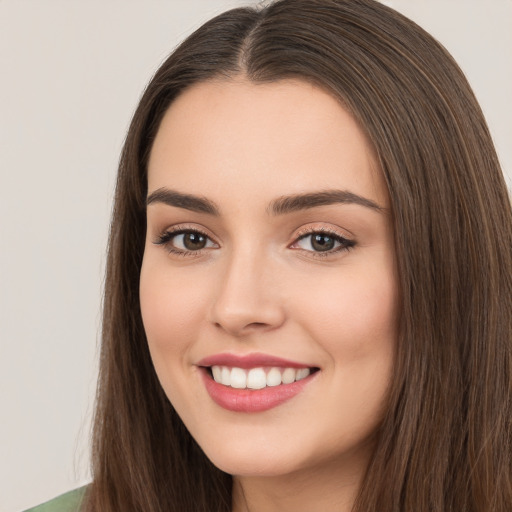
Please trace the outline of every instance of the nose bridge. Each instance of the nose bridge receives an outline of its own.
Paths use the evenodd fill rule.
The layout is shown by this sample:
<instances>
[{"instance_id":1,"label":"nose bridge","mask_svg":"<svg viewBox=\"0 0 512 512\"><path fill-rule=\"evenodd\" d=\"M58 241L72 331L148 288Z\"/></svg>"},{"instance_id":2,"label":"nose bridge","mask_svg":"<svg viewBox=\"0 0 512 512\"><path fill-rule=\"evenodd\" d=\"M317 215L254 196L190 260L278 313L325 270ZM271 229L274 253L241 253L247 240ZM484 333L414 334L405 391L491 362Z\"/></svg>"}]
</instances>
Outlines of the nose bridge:
<instances>
[{"instance_id":1,"label":"nose bridge","mask_svg":"<svg viewBox=\"0 0 512 512\"><path fill-rule=\"evenodd\" d=\"M219 276L217 289L212 306L212 321L219 327L234 335L243 335L256 330L267 330L279 326L284 320L284 313L281 302L278 297L276 284L278 276L275 276L276 270L265 248L253 241L247 244L241 243L232 249L226 256Z\"/></svg>"}]
</instances>

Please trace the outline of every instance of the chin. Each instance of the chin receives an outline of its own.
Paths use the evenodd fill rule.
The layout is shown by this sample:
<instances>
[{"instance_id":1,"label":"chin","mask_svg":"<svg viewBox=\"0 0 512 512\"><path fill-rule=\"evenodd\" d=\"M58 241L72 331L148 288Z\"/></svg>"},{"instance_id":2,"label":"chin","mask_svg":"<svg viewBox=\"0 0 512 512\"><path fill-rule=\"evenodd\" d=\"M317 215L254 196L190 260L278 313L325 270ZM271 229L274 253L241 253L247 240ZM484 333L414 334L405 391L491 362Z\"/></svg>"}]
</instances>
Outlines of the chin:
<instances>
[{"instance_id":1,"label":"chin","mask_svg":"<svg viewBox=\"0 0 512 512\"><path fill-rule=\"evenodd\" d=\"M203 442L199 439L199 444L207 457L217 468L231 475L246 476L276 476L290 473L300 468L303 463L304 451L298 448L298 444L294 443L286 447L286 443L270 439L253 440L246 436L238 439L233 435L229 440L220 440Z\"/></svg>"},{"instance_id":2,"label":"chin","mask_svg":"<svg viewBox=\"0 0 512 512\"><path fill-rule=\"evenodd\" d=\"M266 454L255 457L242 456L238 454L232 454L232 456L228 454L216 454L209 458L214 465L221 470L234 476L255 477L273 477L286 475L298 470L297 464L290 461L283 460L283 457L275 458L268 458Z\"/></svg>"}]
</instances>

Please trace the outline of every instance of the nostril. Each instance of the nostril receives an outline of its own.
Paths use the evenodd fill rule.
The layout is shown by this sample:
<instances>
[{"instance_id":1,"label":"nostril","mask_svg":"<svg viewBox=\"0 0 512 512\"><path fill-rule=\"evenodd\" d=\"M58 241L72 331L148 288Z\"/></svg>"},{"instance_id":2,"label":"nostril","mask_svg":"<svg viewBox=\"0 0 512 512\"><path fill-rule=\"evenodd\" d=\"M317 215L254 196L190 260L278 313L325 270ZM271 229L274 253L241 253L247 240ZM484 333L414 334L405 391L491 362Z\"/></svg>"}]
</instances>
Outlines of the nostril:
<instances>
[{"instance_id":1,"label":"nostril","mask_svg":"<svg viewBox=\"0 0 512 512\"><path fill-rule=\"evenodd\" d=\"M249 289L240 289L240 286L236 287L233 277L218 296L214 297L209 314L209 321L214 325L221 328L231 334L239 336L252 332L260 332L276 328L282 325L286 317L282 302L279 297L270 296L265 292L257 289L253 286Z\"/></svg>"},{"instance_id":2,"label":"nostril","mask_svg":"<svg viewBox=\"0 0 512 512\"><path fill-rule=\"evenodd\" d=\"M252 322L245 324L234 325L227 322L221 323L223 322L215 322L214 325L217 328L230 331L235 331L239 334L243 334L251 331L256 330L268 329L272 327L270 324L263 322Z\"/></svg>"}]
</instances>

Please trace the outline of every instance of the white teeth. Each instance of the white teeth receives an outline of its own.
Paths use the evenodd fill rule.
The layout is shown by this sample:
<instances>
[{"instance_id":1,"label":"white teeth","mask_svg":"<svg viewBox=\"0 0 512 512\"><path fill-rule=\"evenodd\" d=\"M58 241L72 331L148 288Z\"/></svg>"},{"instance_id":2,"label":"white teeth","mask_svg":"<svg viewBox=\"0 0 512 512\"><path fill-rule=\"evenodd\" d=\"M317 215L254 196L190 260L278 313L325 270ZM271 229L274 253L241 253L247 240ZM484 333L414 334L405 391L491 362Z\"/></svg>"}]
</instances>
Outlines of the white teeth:
<instances>
[{"instance_id":1,"label":"white teeth","mask_svg":"<svg viewBox=\"0 0 512 512\"><path fill-rule=\"evenodd\" d=\"M222 383L222 368L219 366L213 366L212 369L213 376L215 381L221 383Z\"/></svg>"},{"instance_id":2,"label":"white teeth","mask_svg":"<svg viewBox=\"0 0 512 512\"><path fill-rule=\"evenodd\" d=\"M305 378L311 374L309 373L311 373L309 368L302 368L297 371L296 378L297 381Z\"/></svg>"},{"instance_id":3,"label":"white teeth","mask_svg":"<svg viewBox=\"0 0 512 512\"><path fill-rule=\"evenodd\" d=\"M265 372L263 368L254 368L249 371L247 377L247 387L250 389L261 389L266 387L266 376Z\"/></svg>"},{"instance_id":4,"label":"white teeth","mask_svg":"<svg viewBox=\"0 0 512 512\"><path fill-rule=\"evenodd\" d=\"M282 378L282 383L285 384L289 384L295 381L296 374L296 370L292 368L287 368L283 371Z\"/></svg>"},{"instance_id":5,"label":"white teeth","mask_svg":"<svg viewBox=\"0 0 512 512\"><path fill-rule=\"evenodd\" d=\"M302 368L298 369L292 368L282 368L274 367L266 370L265 368L259 367L248 370L236 367L217 366L211 366L213 378L218 383L238 389L245 389L245 388L257 390L268 386L270 387L277 386L281 384L289 384L303 379L310 375L311 371L309 368Z\"/></svg>"},{"instance_id":6,"label":"white teeth","mask_svg":"<svg viewBox=\"0 0 512 512\"><path fill-rule=\"evenodd\" d=\"M231 375L230 373L231 380L230 384L232 388L242 389L246 388L247 382L247 374L243 369L235 367L231 369Z\"/></svg>"},{"instance_id":7,"label":"white teeth","mask_svg":"<svg viewBox=\"0 0 512 512\"><path fill-rule=\"evenodd\" d=\"M266 382L267 386L276 386L281 384L281 373L279 369L277 368L271 368L269 372L267 373L266 378Z\"/></svg>"},{"instance_id":8,"label":"white teeth","mask_svg":"<svg viewBox=\"0 0 512 512\"><path fill-rule=\"evenodd\" d=\"M222 367L221 370L221 378L220 383L224 384L222 385L230 386L231 384L230 370L226 367Z\"/></svg>"}]
</instances>

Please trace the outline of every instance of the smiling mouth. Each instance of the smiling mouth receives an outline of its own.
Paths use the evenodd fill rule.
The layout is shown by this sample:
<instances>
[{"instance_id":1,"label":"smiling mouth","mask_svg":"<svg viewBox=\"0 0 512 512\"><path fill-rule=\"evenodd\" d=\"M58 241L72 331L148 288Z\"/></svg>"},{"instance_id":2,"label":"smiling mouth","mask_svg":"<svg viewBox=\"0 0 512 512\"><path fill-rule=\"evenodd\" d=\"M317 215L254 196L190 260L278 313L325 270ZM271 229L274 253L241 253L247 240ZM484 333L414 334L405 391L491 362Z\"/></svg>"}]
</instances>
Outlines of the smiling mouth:
<instances>
[{"instance_id":1,"label":"smiling mouth","mask_svg":"<svg viewBox=\"0 0 512 512\"><path fill-rule=\"evenodd\" d=\"M241 389L256 390L290 384L304 379L319 370L319 368L313 367L296 368L290 367L257 367L249 369L218 365L205 368L212 379L218 384L235 389Z\"/></svg>"}]
</instances>

